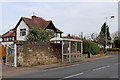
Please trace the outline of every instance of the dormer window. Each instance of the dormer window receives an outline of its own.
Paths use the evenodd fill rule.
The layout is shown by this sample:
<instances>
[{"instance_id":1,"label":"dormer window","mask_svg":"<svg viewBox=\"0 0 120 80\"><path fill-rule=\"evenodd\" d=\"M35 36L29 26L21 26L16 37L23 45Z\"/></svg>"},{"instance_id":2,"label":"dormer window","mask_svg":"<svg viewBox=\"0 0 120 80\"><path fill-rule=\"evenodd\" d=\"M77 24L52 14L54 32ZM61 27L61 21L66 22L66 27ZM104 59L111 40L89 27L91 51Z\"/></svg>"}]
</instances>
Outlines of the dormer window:
<instances>
[{"instance_id":1,"label":"dormer window","mask_svg":"<svg viewBox=\"0 0 120 80\"><path fill-rule=\"evenodd\" d=\"M26 29L20 29L20 36L25 36L26 34Z\"/></svg>"}]
</instances>

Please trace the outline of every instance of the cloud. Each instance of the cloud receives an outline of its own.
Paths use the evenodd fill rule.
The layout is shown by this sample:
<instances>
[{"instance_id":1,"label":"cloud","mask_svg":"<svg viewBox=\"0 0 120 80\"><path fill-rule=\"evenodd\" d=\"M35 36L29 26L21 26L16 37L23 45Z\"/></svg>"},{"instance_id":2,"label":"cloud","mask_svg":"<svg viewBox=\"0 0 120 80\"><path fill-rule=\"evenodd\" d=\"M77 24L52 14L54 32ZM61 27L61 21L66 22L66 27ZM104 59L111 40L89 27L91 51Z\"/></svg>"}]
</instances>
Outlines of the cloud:
<instances>
[{"instance_id":1,"label":"cloud","mask_svg":"<svg viewBox=\"0 0 120 80\"><path fill-rule=\"evenodd\" d=\"M118 2L120 0L1 0L1 2Z\"/></svg>"},{"instance_id":2,"label":"cloud","mask_svg":"<svg viewBox=\"0 0 120 80\"><path fill-rule=\"evenodd\" d=\"M100 3L91 2L93 3L87 2L67 2L69 3L63 2L28 2L22 2L16 3L18 2L14 2L12 3L6 3L3 5L3 9L4 17L3 15L4 32L11 28L15 26L20 17L24 16L26 17L30 17L32 14L32 12L35 12L35 14L44 18L47 20L51 19L55 25L55 26L64 31L65 34L69 33L74 34L78 34L80 32L84 32L86 34L93 33L91 32L96 32L98 33L102 24L103 24L105 17L110 15L113 14L116 16L117 16L117 3ZM115 31L117 26L116 22L114 21L118 19L116 19L113 21L108 20L108 23L111 25L112 31ZM8 13L10 14L7 14Z\"/></svg>"}]
</instances>

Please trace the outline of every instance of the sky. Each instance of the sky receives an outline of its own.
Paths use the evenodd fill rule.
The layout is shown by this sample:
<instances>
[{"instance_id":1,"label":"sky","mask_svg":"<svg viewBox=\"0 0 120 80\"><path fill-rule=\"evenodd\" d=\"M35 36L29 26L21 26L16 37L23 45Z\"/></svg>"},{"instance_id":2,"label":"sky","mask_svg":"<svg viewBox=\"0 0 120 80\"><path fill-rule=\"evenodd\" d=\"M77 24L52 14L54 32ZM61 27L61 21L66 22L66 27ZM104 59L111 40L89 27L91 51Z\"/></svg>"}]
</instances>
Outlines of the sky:
<instances>
[{"instance_id":1,"label":"sky","mask_svg":"<svg viewBox=\"0 0 120 80\"><path fill-rule=\"evenodd\" d=\"M102 25L105 21L105 17L110 17L108 16L114 15L115 17L114 19L110 19L110 18L107 19L107 23L110 29L110 33L112 33L118 30L118 2L91 2L88 1L84 2L4 2L0 3L1 8L0 15L3 15L1 16L0 17L0 34L2 34L15 27L18 22L21 16L22 17L26 17L31 18L31 17L33 14L34 11L34 15L44 18L46 20L52 20L55 26L59 29L64 32L63 35L71 34L72 35L76 35L76 36L80 34L80 32L83 32L84 34L84 36L86 36L92 33L96 33L99 34Z\"/></svg>"}]
</instances>

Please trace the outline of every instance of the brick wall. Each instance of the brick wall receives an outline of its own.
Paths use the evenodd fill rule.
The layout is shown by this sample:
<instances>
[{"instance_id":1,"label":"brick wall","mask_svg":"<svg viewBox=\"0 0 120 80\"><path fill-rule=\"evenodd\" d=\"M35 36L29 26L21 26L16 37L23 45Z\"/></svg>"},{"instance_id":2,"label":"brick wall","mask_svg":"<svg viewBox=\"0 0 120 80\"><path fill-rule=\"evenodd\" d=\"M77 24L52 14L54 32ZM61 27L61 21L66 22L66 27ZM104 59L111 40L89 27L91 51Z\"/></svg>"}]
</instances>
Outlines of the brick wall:
<instances>
[{"instance_id":1,"label":"brick wall","mask_svg":"<svg viewBox=\"0 0 120 80\"><path fill-rule=\"evenodd\" d=\"M20 43L18 44L17 42L17 66L24 66L28 67L29 66L33 66L47 64L51 64L59 62L61 62L61 46L60 44L52 43L35 42L22 42L24 43Z\"/></svg>"}]
</instances>

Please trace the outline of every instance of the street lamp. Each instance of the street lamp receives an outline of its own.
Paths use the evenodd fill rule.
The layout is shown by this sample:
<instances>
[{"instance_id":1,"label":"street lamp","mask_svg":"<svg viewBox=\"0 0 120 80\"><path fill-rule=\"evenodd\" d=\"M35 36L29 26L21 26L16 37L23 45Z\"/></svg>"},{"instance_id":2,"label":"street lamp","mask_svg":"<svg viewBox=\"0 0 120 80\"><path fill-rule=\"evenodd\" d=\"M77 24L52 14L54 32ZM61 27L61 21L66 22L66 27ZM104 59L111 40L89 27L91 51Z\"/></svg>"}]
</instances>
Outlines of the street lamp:
<instances>
[{"instance_id":1,"label":"street lamp","mask_svg":"<svg viewBox=\"0 0 120 80\"><path fill-rule=\"evenodd\" d=\"M107 19L110 18L114 18L113 14L112 16L106 17L105 20L106 26L105 31L106 33L105 32L106 36L106 54L107 52Z\"/></svg>"}]
</instances>

